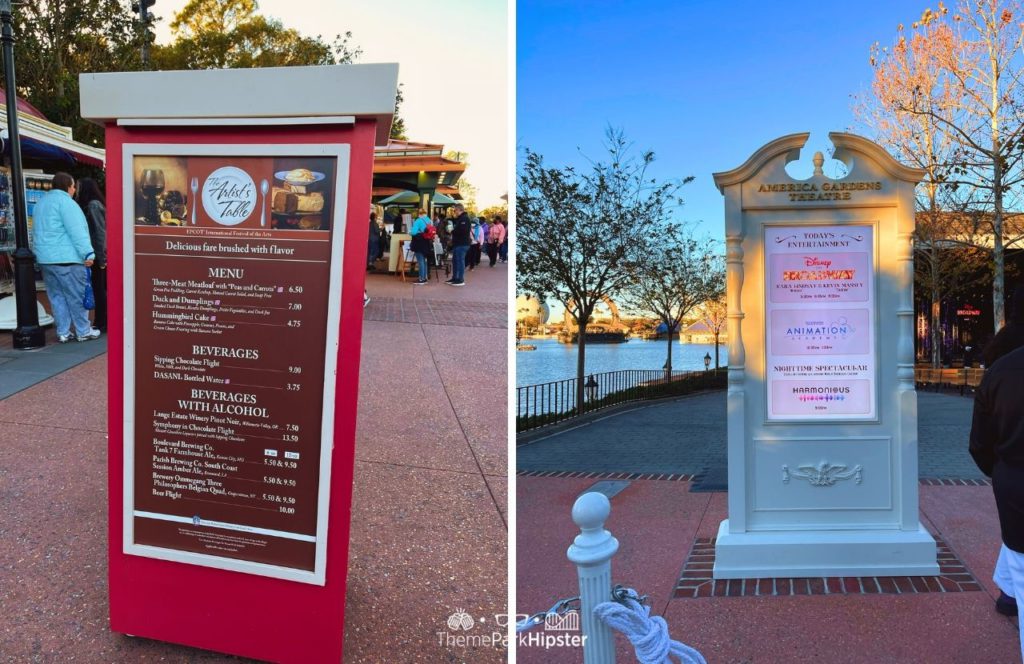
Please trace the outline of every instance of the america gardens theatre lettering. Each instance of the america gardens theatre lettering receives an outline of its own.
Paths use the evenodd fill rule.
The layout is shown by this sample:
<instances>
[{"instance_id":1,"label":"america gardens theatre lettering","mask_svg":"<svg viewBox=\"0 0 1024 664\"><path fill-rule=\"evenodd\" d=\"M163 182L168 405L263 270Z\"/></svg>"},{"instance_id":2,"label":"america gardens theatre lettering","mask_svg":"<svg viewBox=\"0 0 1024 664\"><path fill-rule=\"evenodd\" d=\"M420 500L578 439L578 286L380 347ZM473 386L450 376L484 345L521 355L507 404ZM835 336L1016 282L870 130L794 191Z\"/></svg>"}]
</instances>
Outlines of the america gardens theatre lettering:
<instances>
[{"instance_id":1,"label":"america gardens theatre lettering","mask_svg":"<svg viewBox=\"0 0 1024 664\"><path fill-rule=\"evenodd\" d=\"M807 419L874 419L876 415L874 340L873 268L874 264L874 229L872 225L816 226L773 226L765 226L767 396L769 421Z\"/></svg>"},{"instance_id":2,"label":"america gardens theatre lettering","mask_svg":"<svg viewBox=\"0 0 1024 664\"><path fill-rule=\"evenodd\" d=\"M786 193L790 202L829 201L850 201L857 192L876 192L882 190L882 182L876 181L874 182L825 182L821 183L809 182L801 182L778 184L760 184L756 191L761 194L768 193Z\"/></svg>"},{"instance_id":3,"label":"america gardens theatre lettering","mask_svg":"<svg viewBox=\"0 0 1024 664\"><path fill-rule=\"evenodd\" d=\"M332 360L338 337L338 298L329 286L340 282L341 243L348 167L346 146L129 146L125 162L125 208L135 223L125 225L126 304L135 310L125 334L126 414L125 550L129 553L311 583L323 584L334 380Z\"/></svg>"}]
</instances>

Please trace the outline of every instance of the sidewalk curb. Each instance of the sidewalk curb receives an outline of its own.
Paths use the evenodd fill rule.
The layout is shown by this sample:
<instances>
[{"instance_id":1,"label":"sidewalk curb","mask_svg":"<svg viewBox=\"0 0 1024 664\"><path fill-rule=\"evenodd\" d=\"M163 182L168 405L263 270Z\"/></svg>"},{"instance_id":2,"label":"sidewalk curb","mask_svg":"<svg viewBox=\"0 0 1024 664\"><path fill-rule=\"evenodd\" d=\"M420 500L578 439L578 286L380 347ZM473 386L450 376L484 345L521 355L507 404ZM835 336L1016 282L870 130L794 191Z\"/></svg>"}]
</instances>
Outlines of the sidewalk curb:
<instances>
[{"instance_id":1,"label":"sidewalk curb","mask_svg":"<svg viewBox=\"0 0 1024 664\"><path fill-rule=\"evenodd\" d=\"M554 424L516 434L516 447L532 444L549 437L582 427L607 418L642 409L691 398L711 393L725 391L725 387L720 389L702 390L683 395L666 397L647 401L633 401L595 411Z\"/></svg>"}]
</instances>

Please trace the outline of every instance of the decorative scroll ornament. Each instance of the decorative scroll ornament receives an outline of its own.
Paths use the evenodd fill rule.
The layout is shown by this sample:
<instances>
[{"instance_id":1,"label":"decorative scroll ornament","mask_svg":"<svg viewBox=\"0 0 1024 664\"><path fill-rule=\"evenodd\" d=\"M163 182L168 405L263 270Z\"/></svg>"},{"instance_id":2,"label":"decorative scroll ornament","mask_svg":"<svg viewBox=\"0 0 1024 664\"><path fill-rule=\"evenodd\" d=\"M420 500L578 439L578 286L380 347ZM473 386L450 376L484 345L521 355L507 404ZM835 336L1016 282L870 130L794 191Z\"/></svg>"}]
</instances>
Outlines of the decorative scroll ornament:
<instances>
[{"instance_id":1,"label":"decorative scroll ornament","mask_svg":"<svg viewBox=\"0 0 1024 664\"><path fill-rule=\"evenodd\" d=\"M809 465L801 465L797 471L790 472L788 465L783 465L783 482L788 484L791 478L807 480L813 486L833 486L837 481L855 478L856 484L862 484L862 466L858 464L848 471L846 465L834 465L822 460L817 466Z\"/></svg>"}]
</instances>

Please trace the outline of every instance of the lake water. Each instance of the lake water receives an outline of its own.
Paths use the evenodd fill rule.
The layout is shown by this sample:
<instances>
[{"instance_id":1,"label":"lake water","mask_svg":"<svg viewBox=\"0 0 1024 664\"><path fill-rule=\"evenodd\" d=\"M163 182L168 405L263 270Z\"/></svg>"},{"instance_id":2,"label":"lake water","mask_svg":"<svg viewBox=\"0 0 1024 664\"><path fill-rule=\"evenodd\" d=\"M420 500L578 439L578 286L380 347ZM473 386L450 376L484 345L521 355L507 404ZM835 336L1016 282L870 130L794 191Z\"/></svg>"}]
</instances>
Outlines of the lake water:
<instances>
[{"instance_id":1,"label":"lake water","mask_svg":"<svg viewBox=\"0 0 1024 664\"><path fill-rule=\"evenodd\" d=\"M516 351L516 386L531 385L572 378L576 376L577 346L573 344L563 344L554 339L523 339L521 343L538 346L536 351ZM631 339L624 343L616 344L588 344L586 348L586 374L631 369L662 369L667 356L667 342L663 340L653 340ZM684 344L675 339L672 346L673 370L704 370L704 354L709 353L714 367L715 348L713 344ZM727 350L725 345L719 345L719 362L723 367L727 362Z\"/></svg>"}]
</instances>

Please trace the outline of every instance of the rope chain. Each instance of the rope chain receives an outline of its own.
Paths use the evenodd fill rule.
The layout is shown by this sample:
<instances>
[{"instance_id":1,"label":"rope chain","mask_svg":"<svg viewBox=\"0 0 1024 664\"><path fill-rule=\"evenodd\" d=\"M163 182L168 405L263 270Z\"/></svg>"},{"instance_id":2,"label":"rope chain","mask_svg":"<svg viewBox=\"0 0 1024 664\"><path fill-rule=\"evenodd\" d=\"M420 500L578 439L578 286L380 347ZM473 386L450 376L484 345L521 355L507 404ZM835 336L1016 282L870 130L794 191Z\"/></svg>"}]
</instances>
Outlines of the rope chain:
<instances>
[{"instance_id":1,"label":"rope chain","mask_svg":"<svg viewBox=\"0 0 1024 664\"><path fill-rule=\"evenodd\" d=\"M578 612L581 607L581 601L579 596L575 596L558 600L551 608L546 611L535 613L516 623L516 633L525 632L544 624L548 616L561 616L572 611ZM649 604L648 595L640 595L635 591L621 584L616 584L611 592L611 600L626 605L628 599L643 605Z\"/></svg>"}]
</instances>

